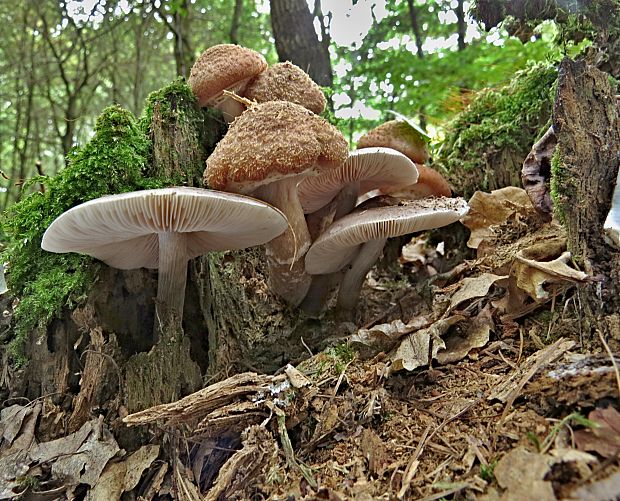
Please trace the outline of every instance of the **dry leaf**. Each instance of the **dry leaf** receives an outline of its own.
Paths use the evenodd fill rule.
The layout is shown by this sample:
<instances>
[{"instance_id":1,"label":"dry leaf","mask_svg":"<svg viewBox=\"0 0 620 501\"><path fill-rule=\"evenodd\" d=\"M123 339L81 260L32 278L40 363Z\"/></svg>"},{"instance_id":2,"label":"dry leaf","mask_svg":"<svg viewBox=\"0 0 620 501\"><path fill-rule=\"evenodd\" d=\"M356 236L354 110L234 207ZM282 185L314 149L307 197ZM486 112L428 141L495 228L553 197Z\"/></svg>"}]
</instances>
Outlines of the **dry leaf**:
<instances>
[{"instance_id":1,"label":"dry leaf","mask_svg":"<svg viewBox=\"0 0 620 501\"><path fill-rule=\"evenodd\" d=\"M590 277L585 273L571 268L567 263L571 261L571 256L570 252L565 252L559 257L551 261L537 261L525 258L522 252L518 252L516 256L511 271L511 275L515 277L517 286L521 289L528 293L529 296L536 300L544 300L549 298L549 293L544 289L544 285L551 284L582 282L587 281Z\"/></svg>"},{"instance_id":2,"label":"dry leaf","mask_svg":"<svg viewBox=\"0 0 620 501\"><path fill-rule=\"evenodd\" d=\"M476 191L469 202L470 209L467 215L460 220L471 232L467 246L476 250L483 241L493 239L495 235L492 226L504 223L508 218L517 213L524 214L536 212L525 190L514 187L507 187L487 193Z\"/></svg>"},{"instance_id":3,"label":"dry leaf","mask_svg":"<svg viewBox=\"0 0 620 501\"><path fill-rule=\"evenodd\" d=\"M474 298L483 297L487 295L491 287L496 282L508 278L508 276L502 276L489 273L485 273L473 278L464 278L461 282L461 287L451 297L450 311L461 303L467 300Z\"/></svg>"},{"instance_id":4,"label":"dry leaf","mask_svg":"<svg viewBox=\"0 0 620 501\"><path fill-rule=\"evenodd\" d=\"M461 360L467 356L471 350L485 346L489 340L490 332L494 327L494 323L492 318L490 305L488 305L469 323L464 334L454 333L450 333L444 338L446 349L439 352L436 358L440 364L452 363Z\"/></svg>"},{"instance_id":5,"label":"dry leaf","mask_svg":"<svg viewBox=\"0 0 620 501\"><path fill-rule=\"evenodd\" d=\"M549 459L545 456L530 452L521 446L512 450L500 460L494 470L494 475L498 483L506 492L501 499L516 500L554 501L556 498L554 494L552 483L543 480L550 468Z\"/></svg>"},{"instance_id":6,"label":"dry leaf","mask_svg":"<svg viewBox=\"0 0 620 501\"><path fill-rule=\"evenodd\" d=\"M410 371L418 367L429 364L429 352L433 358L436 358L440 349L445 349L445 344L442 337L452 325L465 320L465 316L455 315L435 322L429 327L412 333L402 340L399 346L390 356L392 363L390 370L391 373L404 369Z\"/></svg>"},{"instance_id":7,"label":"dry leaf","mask_svg":"<svg viewBox=\"0 0 620 501\"><path fill-rule=\"evenodd\" d=\"M591 501L610 500L617 499L620 494L620 472L617 472L606 478L580 487L572 492L571 499L583 501Z\"/></svg>"},{"instance_id":8,"label":"dry leaf","mask_svg":"<svg viewBox=\"0 0 620 501\"><path fill-rule=\"evenodd\" d=\"M145 469L149 468L159 454L159 445L148 445L142 447L137 451L128 456L124 461L113 463L108 463L97 482L89 493L90 499L120 499L123 492L127 492L133 490L137 485Z\"/></svg>"},{"instance_id":9,"label":"dry leaf","mask_svg":"<svg viewBox=\"0 0 620 501\"><path fill-rule=\"evenodd\" d=\"M612 407L602 408L598 408L590 412L588 419L596 423L599 427L585 429L576 431L574 435L576 444L579 450L584 451L593 451L606 458L610 458L614 457L620 453L620 414Z\"/></svg>"}]
</instances>

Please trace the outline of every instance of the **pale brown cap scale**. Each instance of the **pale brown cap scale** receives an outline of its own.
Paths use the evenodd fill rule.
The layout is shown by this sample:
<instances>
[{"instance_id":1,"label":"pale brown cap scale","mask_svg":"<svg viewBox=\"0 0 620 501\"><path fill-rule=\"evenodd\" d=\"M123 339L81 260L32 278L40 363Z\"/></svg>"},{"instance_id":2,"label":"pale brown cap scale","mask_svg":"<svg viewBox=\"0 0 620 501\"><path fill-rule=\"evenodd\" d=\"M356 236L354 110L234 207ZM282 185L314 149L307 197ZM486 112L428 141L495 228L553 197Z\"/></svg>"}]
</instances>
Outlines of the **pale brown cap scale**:
<instances>
[{"instance_id":1,"label":"pale brown cap scale","mask_svg":"<svg viewBox=\"0 0 620 501\"><path fill-rule=\"evenodd\" d=\"M424 136L405 121L397 120L392 120L382 124L368 132L359 139L356 148L361 149L371 147L385 147L392 148L404 154L414 162L419 164L423 163L430 158Z\"/></svg>"},{"instance_id":2,"label":"pale brown cap scale","mask_svg":"<svg viewBox=\"0 0 620 501\"><path fill-rule=\"evenodd\" d=\"M344 163L348 155L347 143L340 131L326 121L299 105L283 101L272 101L253 106L247 110L233 123L225 136L218 144L207 162L204 179L206 184L211 188L242 193L249 193L262 185L307 171L314 173L336 168Z\"/></svg>"},{"instance_id":3,"label":"pale brown cap scale","mask_svg":"<svg viewBox=\"0 0 620 501\"><path fill-rule=\"evenodd\" d=\"M218 108L222 110L225 118L229 122L242 113L244 106L233 99L222 94L225 89L242 95L248 82L267 68L267 63L263 56L257 52L247 48L231 44L219 44L211 47L204 51L191 68L188 82L198 100L198 105L202 107L209 106Z\"/></svg>"},{"instance_id":4,"label":"pale brown cap scale","mask_svg":"<svg viewBox=\"0 0 620 501\"><path fill-rule=\"evenodd\" d=\"M326 105L326 99L320 87L299 67L287 61L282 63L278 63L270 67L256 77L247 85L243 96L259 103L270 101L288 101L301 105L316 114L322 113Z\"/></svg>"}]
</instances>

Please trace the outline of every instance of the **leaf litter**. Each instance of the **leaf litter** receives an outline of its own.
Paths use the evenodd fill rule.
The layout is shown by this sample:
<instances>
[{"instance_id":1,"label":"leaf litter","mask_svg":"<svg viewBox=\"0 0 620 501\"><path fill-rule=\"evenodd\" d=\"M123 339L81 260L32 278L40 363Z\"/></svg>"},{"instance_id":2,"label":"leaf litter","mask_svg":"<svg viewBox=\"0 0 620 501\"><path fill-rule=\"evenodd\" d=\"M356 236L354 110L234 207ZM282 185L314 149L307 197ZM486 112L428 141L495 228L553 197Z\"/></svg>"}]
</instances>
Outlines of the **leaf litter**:
<instances>
[{"instance_id":1,"label":"leaf litter","mask_svg":"<svg viewBox=\"0 0 620 501\"><path fill-rule=\"evenodd\" d=\"M108 425L101 417L87 420L73 432L47 437L39 430L42 422L80 421L47 399L8 406L0 412L0 499L16 499L30 493L65 499L368 499L606 499L618 495L618 456L620 449L620 415L614 408L618 401L615 368L607 356L577 353L575 288L593 279L572 264L561 227L538 216L522 189L509 188L488 194L475 193L465 223L471 230L470 244L477 258L447 267L447 256L454 252L445 238L438 245L416 235L401 257L398 285L387 271L374 270L364 291L364 325L339 344L275 375L240 373L178 400L126 416L121 424L153 432L157 442L128 452L121 449ZM81 402L88 402L93 379L102 366L95 358L86 362Z\"/></svg>"}]
</instances>

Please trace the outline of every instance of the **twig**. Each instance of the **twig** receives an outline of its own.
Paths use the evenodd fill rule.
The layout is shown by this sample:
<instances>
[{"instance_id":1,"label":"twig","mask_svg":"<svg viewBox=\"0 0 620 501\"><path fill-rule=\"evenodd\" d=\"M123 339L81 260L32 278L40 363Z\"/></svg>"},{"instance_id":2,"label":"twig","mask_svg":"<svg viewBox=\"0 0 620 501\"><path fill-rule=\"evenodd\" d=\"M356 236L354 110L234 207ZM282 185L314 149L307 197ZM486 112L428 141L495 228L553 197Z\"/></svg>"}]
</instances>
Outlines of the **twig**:
<instances>
[{"instance_id":1,"label":"twig","mask_svg":"<svg viewBox=\"0 0 620 501\"><path fill-rule=\"evenodd\" d=\"M620 400L620 372L616 363L615 358L609 346L603 336L600 330L597 330L597 333L601 342L603 345L610 359L614 369L616 381L618 388L619 398Z\"/></svg>"}]
</instances>

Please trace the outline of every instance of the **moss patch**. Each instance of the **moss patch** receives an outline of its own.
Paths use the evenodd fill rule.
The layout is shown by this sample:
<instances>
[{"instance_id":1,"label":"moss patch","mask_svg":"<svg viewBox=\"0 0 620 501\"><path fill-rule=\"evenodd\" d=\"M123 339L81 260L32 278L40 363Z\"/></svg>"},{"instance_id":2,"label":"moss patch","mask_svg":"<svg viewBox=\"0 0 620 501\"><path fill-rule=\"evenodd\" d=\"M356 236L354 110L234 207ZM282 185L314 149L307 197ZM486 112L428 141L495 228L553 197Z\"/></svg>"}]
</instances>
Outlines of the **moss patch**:
<instances>
[{"instance_id":1,"label":"moss patch","mask_svg":"<svg viewBox=\"0 0 620 501\"><path fill-rule=\"evenodd\" d=\"M9 262L8 282L12 293L21 299L15 313L15 336L11 345L11 353L18 358L22 357L22 346L28 335L35 330L42 330L53 317L57 316L65 305L72 305L82 298L96 279L98 266L93 258L76 254L56 254L43 251L40 246L43 233L55 218L75 205L104 195L164 186L163 182L143 175L149 161L151 146L148 138L131 113L117 106L113 106L104 110L96 123L94 137L83 147L74 149L69 155L68 166L54 178L40 177L33 180L45 185L45 193L34 192L9 208L4 215L4 228L9 238L2 260Z\"/></svg>"},{"instance_id":2,"label":"moss patch","mask_svg":"<svg viewBox=\"0 0 620 501\"><path fill-rule=\"evenodd\" d=\"M538 137L547 129L554 96L554 84L557 78L557 68L548 64L538 63L516 74L512 81L505 86L493 89L486 89L478 93L466 109L456 117L448 127L448 132L440 150L438 161L452 175L458 176L462 172L483 171L491 163L495 162L508 152L517 157L524 157ZM487 187L481 185L473 189Z\"/></svg>"}]
</instances>

